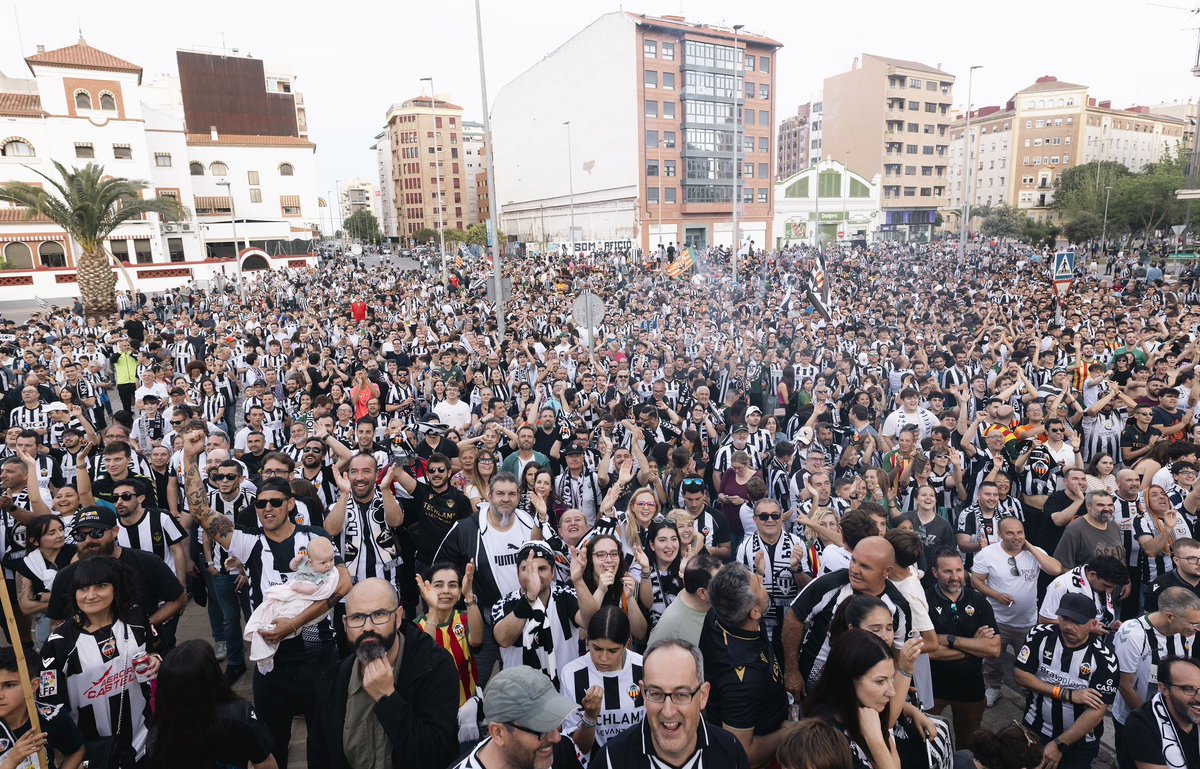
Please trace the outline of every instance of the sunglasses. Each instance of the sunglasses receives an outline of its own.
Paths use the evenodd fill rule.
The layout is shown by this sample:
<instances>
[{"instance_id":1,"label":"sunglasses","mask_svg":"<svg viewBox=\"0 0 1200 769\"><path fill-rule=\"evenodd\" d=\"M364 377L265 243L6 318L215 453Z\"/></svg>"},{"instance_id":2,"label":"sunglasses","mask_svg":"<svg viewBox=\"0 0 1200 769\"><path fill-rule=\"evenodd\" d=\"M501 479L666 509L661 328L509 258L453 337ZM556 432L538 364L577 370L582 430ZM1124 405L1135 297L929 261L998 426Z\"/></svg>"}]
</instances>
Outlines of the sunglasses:
<instances>
[{"instance_id":1,"label":"sunglasses","mask_svg":"<svg viewBox=\"0 0 1200 769\"><path fill-rule=\"evenodd\" d=\"M89 529L82 531L75 531L70 535L75 542L82 542L87 539L98 540L102 539L109 529Z\"/></svg>"},{"instance_id":2,"label":"sunglasses","mask_svg":"<svg viewBox=\"0 0 1200 769\"><path fill-rule=\"evenodd\" d=\"M114 499L122 501L129 501L133 499L137 496L135 493L129 492L118 494L114 494Z\"/></svg>"},{"instance_id":3,"label":"sunglasses","mask_svg":"<svg viewBox=\"0 0 1200 769\"><path fill-rule=\"evenodd\" d=\"M761 521L777 521L782 519L782 513L762 513L756 515L756 518Z\"/></svg>"},{"instance_id":4,"label":"sunglasses","mask_svg":"<svg viewBox=\"0 0 1200 769\"><path fill-rule=\"evenodd\" d=\"M227 474L215 474L211 477L217 481L231 481L236 480L239 476L236 474L225 473Z\"/></svg>"},{"instance_id":5,"label":"sunglasses","mask_svg":"<svg viewBox=\"0 0 1200 769\"><path fill-rule=\"evenodd\" d=\"M1020 570L1018 567L1017 562L1015 557L1008 557L1008 563L1010 567L1010 573L1012 577L1021 576Z\"/></svg>"},{"instance_id":6,"label":"sunglasses","mask_svg":"<svg viewBox=\"0 0 1200 769\"><path fill-rule=\"evenodd\" d=\"M303 449L303 453L318 454L323 454L325 449L318 447L311 447Z\"/></svg>"},{"instance_id":7,"label":"sunglasses","mask_svg":"<svg viewBox=\"0 0 1200 769\"><path fill-rule=\"evenodd\" d=\"M170 424L173 426L179 426L183 424L185 420L171 420Z\"/></svg>"},{"instance_id":8,"label":"sunglasses","mask_svg":"<svg viewBox=\"0 0 1200 769\"><path fill-rule=\"evenodd\" d=\"M682 484L683 488L690 490L702 489L704 486L704 481L701 479L687 479L689 480L684 480Z\"/></svg>"},{"instance_id":9,"label":"sunglasses","mask_svg":"<svg viewBox=\"0 0 1200 769\"><path fill-rule=\"evenodd\" d=\"M261 510L265 509L269 506L273 509L281 508L286 502L286 498L273 498L271 499L257 498L254 503L256 509Z\"/></svg>"}]
</instances>

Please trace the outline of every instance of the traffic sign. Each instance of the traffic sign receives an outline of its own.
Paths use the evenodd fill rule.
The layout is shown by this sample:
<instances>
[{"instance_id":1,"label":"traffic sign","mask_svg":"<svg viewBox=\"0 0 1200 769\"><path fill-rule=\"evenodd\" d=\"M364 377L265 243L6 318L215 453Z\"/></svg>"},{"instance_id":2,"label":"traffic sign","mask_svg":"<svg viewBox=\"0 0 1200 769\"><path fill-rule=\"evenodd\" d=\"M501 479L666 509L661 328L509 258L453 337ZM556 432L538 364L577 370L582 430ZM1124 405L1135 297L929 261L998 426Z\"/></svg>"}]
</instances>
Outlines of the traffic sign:
<instances>
[{"instance_id":1,"label":"traffic sign","mask_svg":"<svg viewBox=\"0 0 1200 769\"><path fill-rule=\"evenodd\" d=\"M1061 296L1069 289L1073 281L1075 268L1075 253L1067 251L1055 253L1051 267L1053 284L1056 295Z\"/></svg>"},{"instance_id":2,"label":"traffic sign","mask_svg":"<svg viewBox=\"0 0 1200 769\"><path fill-rule=\"evenodd\" d=\"M585 291L577 296L573 305L573 316L577 325L593 329L599 326L603 319L606 309L604 301L596 294L590 291Z\"/></svg>"},{"instance_id":3,"label":"traffic sign","mask_svg":"<svg viewBox=\"0 0 1200 769\"><path fill-rule=\"evenodd\" d=\"M1173 225L1172 228L1173 233L1177 236L1181 235L1184 231L1186 229L1186 225Z\"/></svg>"}]
</instances>

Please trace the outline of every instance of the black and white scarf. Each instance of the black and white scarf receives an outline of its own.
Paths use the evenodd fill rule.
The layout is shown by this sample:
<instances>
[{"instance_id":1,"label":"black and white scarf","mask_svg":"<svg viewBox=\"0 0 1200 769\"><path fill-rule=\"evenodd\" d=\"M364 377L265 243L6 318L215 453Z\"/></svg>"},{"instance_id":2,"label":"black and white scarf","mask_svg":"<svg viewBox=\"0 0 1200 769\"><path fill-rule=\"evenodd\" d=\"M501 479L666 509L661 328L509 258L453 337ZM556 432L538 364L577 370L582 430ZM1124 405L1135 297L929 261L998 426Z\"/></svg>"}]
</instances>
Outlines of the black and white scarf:
<instances>
[{"instance_id":1,"label":"black and white scarf","mask_svg":"<svg viewBox=\"0 0 1200 769\"><path fill-rule=\"evenodd\" d=\"M1166 765L1170 769L1186 769L1186 757L1174 723L1161 693L1156 693L1151 702L1151 710L1156 722L1162 744L1162 752Z\"/></svg>"}]
</instances>

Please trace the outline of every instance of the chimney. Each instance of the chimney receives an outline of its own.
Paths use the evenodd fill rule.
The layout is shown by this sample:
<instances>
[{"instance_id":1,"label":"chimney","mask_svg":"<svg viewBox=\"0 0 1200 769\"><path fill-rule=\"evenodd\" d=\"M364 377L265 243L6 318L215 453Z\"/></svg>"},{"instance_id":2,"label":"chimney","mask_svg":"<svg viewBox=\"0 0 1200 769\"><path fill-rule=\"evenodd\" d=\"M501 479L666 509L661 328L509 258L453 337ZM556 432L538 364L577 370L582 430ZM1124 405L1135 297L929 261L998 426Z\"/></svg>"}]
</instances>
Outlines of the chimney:
<instances>
[{"instance_id":1,"label":"chimney","mask_svg":"<svg viewBox=\"0 0 1200 769\"><path fill-rule=\"evenodd\" d=\"M859 68L859 59L858 57L854 57L852 64L852 71L858 70Z\"/></svg>"},{"instance_id":2,"label":"chimney","mask_svg":"<svg viewBox=\"0 0 1200 769\"><path fill-rule=\"evenodd\" d=\"M45 53L45 45L39 43L36 47L36 53L41 54Z\"/></svg>"},{"instance_id":3,"label":"chimney","mask_svg":"<svg viewBox=\"0 0 1200 769\"><path fill-rule=\"evenodd\" d=\"M215 125L210 127L210 136L211 140L215 142L219 140L218 130Z\"/></svg>"}]
</instances>

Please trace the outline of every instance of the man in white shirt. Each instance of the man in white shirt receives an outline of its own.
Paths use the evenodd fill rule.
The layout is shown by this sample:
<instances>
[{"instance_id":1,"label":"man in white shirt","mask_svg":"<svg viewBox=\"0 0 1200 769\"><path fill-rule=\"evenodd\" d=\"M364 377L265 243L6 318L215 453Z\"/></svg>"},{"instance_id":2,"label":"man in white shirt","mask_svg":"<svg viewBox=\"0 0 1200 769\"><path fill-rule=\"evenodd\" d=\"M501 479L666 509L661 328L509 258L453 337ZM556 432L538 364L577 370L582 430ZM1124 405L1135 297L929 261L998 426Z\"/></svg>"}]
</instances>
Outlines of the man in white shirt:
<instances>
[{"instance_id":1,"label":"man in white shirt","mask_svg":"<svg viewBox=\"0 0 1200 769\"><path fill-rule=\"evenodd\" d=\"M938 419L931 411L920 407L920 394L918 390L910 387L901 391L900 395L901 407L889 415L884 423L882 431L883 436L889 438L896 438L903 427L910 424L919 430L919 438L923 440L929 437L932 430L938 423Z\"/></svg>"},{"instance_id":2,"label":"man in white shirt","mask_svg":"<svg viewBox=\"0 0 1200 769\"><path fill-rule=\"evenodd\" d=\"M994 706L999 700L1004 680L1003 653L1005 646L1012 646L1014 655L1021 647L1029 631L1037 622L1037 590L1039 573L1044 571L1051 576L1059 576L1063 567L1042 549L1026 541L1023 522L1017 517L1003 517L997 524L999 540L985 547L974 556L972 568L972 584L976 590L987 597L993 608L1001 641L1001 658L983 660L983 669L988 707Z\"/></svg>"},{"instance_id":3,"label":"man in white shirt","mask_svg":"<svg viewBox=\"0 0 1200 769\"><path fill-rule=\"evenodd\" d=\"M446 399L434 406L433 410L441 422L461 434L471 423L471 412L469 404L459 399L460 388L456 380L452 379L446 382Z\"/></svg>"}]
</instances>

